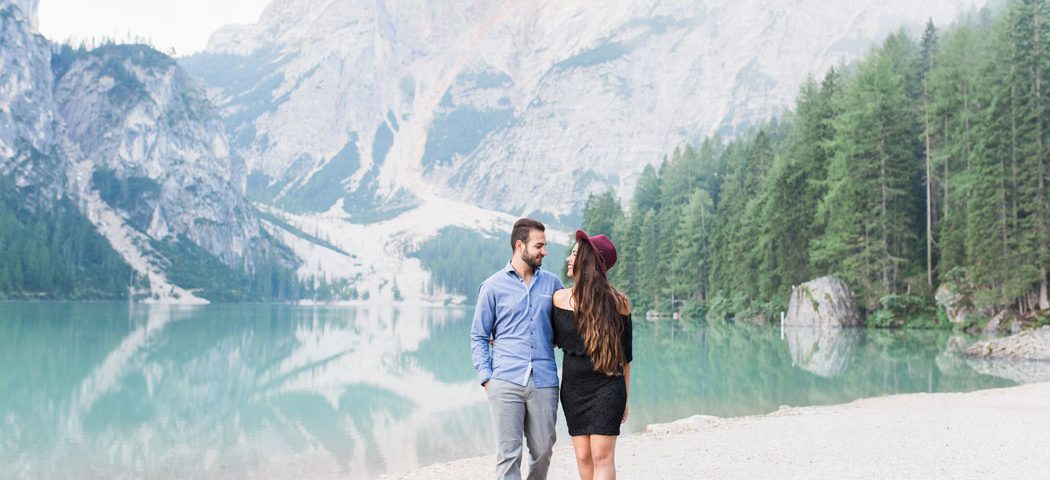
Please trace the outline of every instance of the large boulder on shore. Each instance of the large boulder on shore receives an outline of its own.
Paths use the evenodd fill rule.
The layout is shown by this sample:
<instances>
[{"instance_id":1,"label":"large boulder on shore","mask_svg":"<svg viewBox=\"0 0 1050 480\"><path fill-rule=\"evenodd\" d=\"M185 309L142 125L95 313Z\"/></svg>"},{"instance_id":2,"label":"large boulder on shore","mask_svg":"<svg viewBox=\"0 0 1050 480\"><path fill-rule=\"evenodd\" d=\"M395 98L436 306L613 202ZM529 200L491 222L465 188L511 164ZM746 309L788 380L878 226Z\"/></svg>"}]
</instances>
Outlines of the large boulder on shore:
<instances>
[{"instance_id":1,"label":"large boulder on shore","mask_svg":"<svg viewBox=\"0 0 1050 480\"><path fill-rule=\"evenodd\" d=\"M974 309L966 295L954 283L947 282L940 285L937 289L935 295L935 300L938 305L944 308L948 319L953 324L961 324L966 320L967 316L974 312Z\"/></svg>"},{"instance_id":2,"label":"large boulder on shore","mask_svg":"<svg viewBox=\"0 0 1050 480\"><path fill-rule=\"evenodd\" d=\"M966 355L972 357L994 359L1050 362L1050 326L1045 326L1038 329L1026 331L1006 337L985 341L976 342L966 350Z\"/></svg>"},{"instance_id":3,"label":"large boulder on shore","mask_svg":"<svg viewBox=\"0 0 1050 480\"><path fill-rule=\"evenodd\" d=\"M825 276L810 281L796 287L792 292L787 315L784 320L784 325L816 327L850 327L863 325L853 303L851 292L844 281L832 276Z\"/></svg>"}]
</instances>

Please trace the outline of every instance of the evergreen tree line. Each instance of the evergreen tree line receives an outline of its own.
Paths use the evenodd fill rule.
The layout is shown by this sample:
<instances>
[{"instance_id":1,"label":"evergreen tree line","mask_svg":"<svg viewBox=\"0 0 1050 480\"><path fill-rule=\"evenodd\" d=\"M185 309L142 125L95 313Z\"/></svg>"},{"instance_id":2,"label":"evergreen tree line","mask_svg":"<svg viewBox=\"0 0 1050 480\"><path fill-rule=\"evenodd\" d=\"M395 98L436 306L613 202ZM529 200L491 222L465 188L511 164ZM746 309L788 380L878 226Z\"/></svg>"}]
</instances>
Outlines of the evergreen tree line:
<instances>
[{"instance_id":1,"label":"evergreen tree line","mask_svg":"<svg viewBox=\"0 0 1050 480\"><path fill-rule=\"evenodd\" d=\"M241 268L226 265L186 237L181 236L173 241L151 241L151 247L165 258L164 272L171 282L193 292L198 296L214 302L273 301L293 301L303 299L316 299L321 295L335 295L333 285L314 276L301 278L289 264L290 253L277 251L259 255L253 266L245 265ZM270 239L264 234L263 239Z\"/></svg>"},{"instance_id":2,"label":"evergreen tree line","mask_svg":"<svg viewBox=\"0 0 1050 480\"><path fill-rule=\"evenodd\" d=\"M49 208L31 208L22 201L22 196L10 178L0 176L0 299L27 299L46 298L69 299L100 299L127 298L128 285L134 280L132 270L109 244L67 199L59 201Z\"/></svg>"},{"instance_id":3,"label":"evergreen tree line","mask_svg":"<svg viewBox=\"0 0 1050 480\"><path fill-rule=\"evenodd\" d=\"M480 284L497 269L504 267L513 254L509 241L509 233L506 238L485 237L472 230L460 227L445 227L435 236L423 242L408 254L419 259L424 267L432 273L433 283L427 286L432 294L435 286L450 292L465 295L469 304L476 300ZM548 247L548 251L561 250L554 247Z\"/></svg>"},{"instance_id":4,"label":"evergreen tree line","mask_svg":"<svg viewBox=\"0 0 1050 480\"><path fill-rule=\"evenodd\" d=\"M785 309L793 286L830 273L846 280L866 313L932 308L934 291L942 283L969 294L975 306L987 309L1013 309L1022 314L1049 308L1046 266L1050 263L1050 146L1050 81L1050 0L1012 0L994 17L986 10L966 16L944 32L930 23L917 41L901 29L856 64L828 71L821 81L811 79L803 85L792 112L757 127L745 136L725 141L716 136L676 150L657 168L644 168L626 211L611 192L590 197L585 205L583 227L589 234L610 233L621 251L620 263L611 273L611 281L631 296L637 310L681 311L713 317L770 316Z\"/></svg>"},{"instance_id":5,"label":"evergreen tree line","mask_svg":"<svg viewBox=\"0 0 1050 480\"><path fill-rule=\"evenodd\" d=\"M32 206L25 202L26 192L15 186L11 178L0 176L0 299L96 300L103 299L125 299L145 293L148 282L134 271L68 199L61 199L49 206ZM152 246L168 260L166 271L171 281L212 301L289 301L307 298L333 299L348 289L344 282L329 282L312 278L300 279L287 260L280 260L276 254L259 258L253 268L240 269L227 266L187 239L181 238L173 242L153 242Z\"/></svg>"}]
</instances>

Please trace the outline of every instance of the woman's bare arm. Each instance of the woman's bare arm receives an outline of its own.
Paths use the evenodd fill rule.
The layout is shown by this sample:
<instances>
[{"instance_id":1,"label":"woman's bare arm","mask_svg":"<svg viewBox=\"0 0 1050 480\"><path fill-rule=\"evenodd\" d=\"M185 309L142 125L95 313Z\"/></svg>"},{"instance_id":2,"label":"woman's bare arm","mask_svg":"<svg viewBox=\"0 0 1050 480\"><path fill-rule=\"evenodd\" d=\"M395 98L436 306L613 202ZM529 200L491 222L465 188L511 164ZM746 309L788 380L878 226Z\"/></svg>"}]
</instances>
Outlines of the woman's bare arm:
<instances>
[{"instance_id":1,"label":"woman's bare arm","mask_svg":"<svg viewBox=\"0 0 1050 480\"><path fill-rule=\"evenodd\" d=\"M624 373L625 381L627 396L627 401L625 404L625 409L621 423L626 423L629 414L630 382L630 368L631 364L627 363L624 367Z\"/></svg>"}]
</instances>

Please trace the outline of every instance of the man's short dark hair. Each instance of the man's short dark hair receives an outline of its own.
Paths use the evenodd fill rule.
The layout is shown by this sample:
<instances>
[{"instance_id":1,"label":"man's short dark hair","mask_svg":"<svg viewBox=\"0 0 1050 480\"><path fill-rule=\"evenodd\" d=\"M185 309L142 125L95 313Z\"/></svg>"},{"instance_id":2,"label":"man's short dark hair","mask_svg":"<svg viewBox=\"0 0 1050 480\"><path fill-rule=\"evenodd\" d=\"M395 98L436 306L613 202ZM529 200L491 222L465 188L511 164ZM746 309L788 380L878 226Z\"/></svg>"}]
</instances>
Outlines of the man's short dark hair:
<instances>
[{"instance_id":1,"label":"man's short dark hair","mask_svg":"<svg viewBox=\"0 0 1050 480\"><path fill-rule=\"evenodd\" d=\"M511 239L512 252L514 250L517 240L527 245L530 232L533 230L537 230L541 232L545 232L545 226L540 222L531 218L521 218L515 222L512 230Z\"/></svg>"}]
</instances>

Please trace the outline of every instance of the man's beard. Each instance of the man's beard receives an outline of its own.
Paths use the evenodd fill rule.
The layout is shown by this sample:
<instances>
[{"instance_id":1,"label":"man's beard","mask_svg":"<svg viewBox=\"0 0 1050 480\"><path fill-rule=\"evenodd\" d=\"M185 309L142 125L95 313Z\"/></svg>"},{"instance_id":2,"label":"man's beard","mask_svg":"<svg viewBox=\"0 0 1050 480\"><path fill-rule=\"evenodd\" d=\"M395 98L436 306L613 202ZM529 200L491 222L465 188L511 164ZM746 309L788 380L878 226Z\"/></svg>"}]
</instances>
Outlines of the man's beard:
<instances>
[{"instance_id":1,"label":"man's beard","mask_svg":"<svg viewBox=\"0 0 1050 480\"><path fill-rule=\"evenodd\" d=\"M540 268L542 262L542 258L537 255L529 255L526 250L522 255L522 260L529 266L534 270Z\"/></svg>"}]
</instances>

